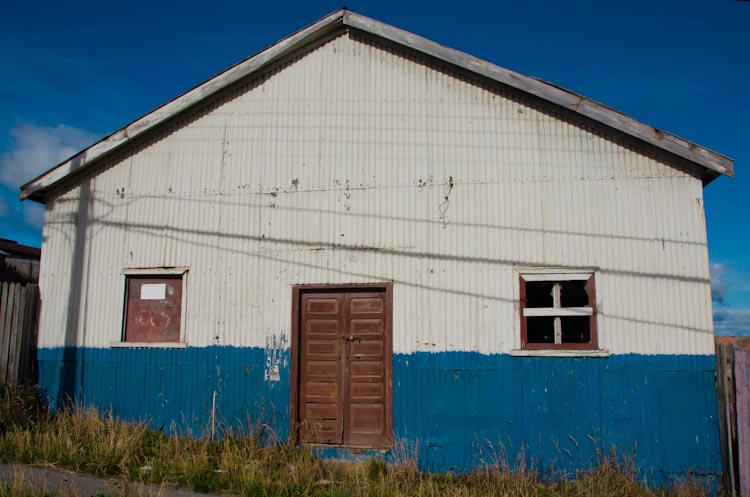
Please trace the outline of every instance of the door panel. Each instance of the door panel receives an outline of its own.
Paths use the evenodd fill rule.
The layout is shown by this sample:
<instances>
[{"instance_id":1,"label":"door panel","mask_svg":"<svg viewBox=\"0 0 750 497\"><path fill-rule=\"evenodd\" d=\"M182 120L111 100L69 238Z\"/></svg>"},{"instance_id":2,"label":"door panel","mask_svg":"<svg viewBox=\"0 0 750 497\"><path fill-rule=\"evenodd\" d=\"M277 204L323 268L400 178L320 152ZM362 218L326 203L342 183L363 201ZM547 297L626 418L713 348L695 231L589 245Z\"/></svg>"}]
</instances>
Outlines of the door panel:
<instances>
[{"instance_id":1,"label":"door panel","mask_svg":"<svg viewBox=\"0 0 750 497\"><path fill-rule=\"evenodd\" d=\"M385 384L386 380L385 294L381 292L371 293L347 293L345 299L345 326L349 334L348 363L346 383L347 387L344 443L356 446L379 446L388 444L385 421L386 411Z\"/></svg>"},{"instance_id":2,"label":"door panel","mask_svg":"<svg viewBox=\"0 0 750 497\"><path fill-rule=\"evenodd\" d=\"M302 300L300 355L300 425L299 436L301 442L339 444L343 441L343 383L344 375L342 359L344 351L341 339L343 327L343 319L341 312L344 294L304 294Z\"/></svg>"},{"instance_id":3,"label":"door panel","mask_svg":"<svg viewBox=\"0 0 750 497\"><path fill-rule=\"evenodd\" d=\"M387 314L389 307L385 291L363 291L354 289L337 292L313 291L302 292L300 298L299 429L300 442L357 446L385 446L390 444L389 380L390 346Z\"/></svg>"}]
</instances>

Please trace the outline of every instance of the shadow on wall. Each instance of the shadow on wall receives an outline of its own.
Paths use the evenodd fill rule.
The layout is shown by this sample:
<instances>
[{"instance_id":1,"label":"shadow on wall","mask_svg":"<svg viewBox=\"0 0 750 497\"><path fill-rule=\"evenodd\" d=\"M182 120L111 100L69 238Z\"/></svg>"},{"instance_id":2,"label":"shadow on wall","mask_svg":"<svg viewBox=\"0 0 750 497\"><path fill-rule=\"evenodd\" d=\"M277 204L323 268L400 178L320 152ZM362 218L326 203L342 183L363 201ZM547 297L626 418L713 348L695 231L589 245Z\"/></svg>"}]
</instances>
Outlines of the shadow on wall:
<instances>
[{"instance_id":1,"label":"shadow on wall","mask_svg":"<svg viewBox=\"0 0 750 497\"><path fill-rule=\"evenodd\" d=\"M72 345L79 343L78 334L82 304L83 286L85 272L84 267L85 244L89 235L89 214L93 201L90 194L90 178L86 178L81 181L81 194L78 200L77 216L70 221L75 223L75 237L73 241L73 259L71 267L67 311L67 321L65 325L65 345L61 365L59 388L57 396L58 401L66 402L71 401L84 392L79 392L76 384L78 379L82 388L84 381L84 368L80 372L80 379L76 376L77 363L76 350ZM81 357L81 362L85 361L85 357ZM82 350L85 355L85 349Z\"/></svg>"},{"instance_id":2,"label":"shadow on wall","mask_svg":"<svg viewBox=\"0 0 750 497\"><path fill-rule=\"evenodd\" d=\"M463 282L461 287L448 288L412 281L393 279L385 275L343 270L309 262L290 260L279 253L291 250L326 250L353 253L369 253L387 256L499 266L540 265L541 261L450 254L438 252L411 250L407 248L376 247L315 240L306 240L213 230L182 228L156 223L130 223L108 219L116 209L126 209L142 197L119 196L124 201L118 205L93 196L89 177L80 181L80 193L77 198L62 198L54 200L56 204L77 203L77 210L66 219L47 221L47 230L56 230L71 243L73 258L70 275L69 288L78 290L69 292L67 307L68 311L65 333L66 352L63 359L59 399L74 397L84 380L76 377L77 359L73 347L85 341L80 320L86 303L82 301L88 272L86 266L86 244L94 242L103 228L113 228L224 252L234 256L239 255L313 269L323 269L361 280L375 281L392 280L395 284L437 292L503 302L514 303L512 298L472 291L471 282ZM487 230L515 233L535 233L638 242L642 244L706 246L702 243L673 239L657 239L581 231L535 229L526 227L477 223L448 222L449 225ZM350 216L356 218L371 218L391 221L442 226L445 222L426 218L385 216L320 209L302 209L275 205L274 209L287 210L293 213L313 212L323 215ZM708 285L709 278L665 273L637 271L600 267L599 273L647 278L656 282L662 280ZM169 196L168 200L179 205L198 203L208 206L259 209L270 208L258 203L225 201L208 198L182 198ZM609 314L600 309L600 314L610 319L633 323L677 328L710 334L710 330L662 320L650 320L632 316ZM236 246L229 248L216 240L233 240L270 246L266 251L259 247L248 250ZM63 228L75 226L72 240ZM101 215L91 216L95 206L105 212ZM293 190L283 194L304 193ZM277 196L275 192L267 195Z\"/></svg>"}]
</instances>

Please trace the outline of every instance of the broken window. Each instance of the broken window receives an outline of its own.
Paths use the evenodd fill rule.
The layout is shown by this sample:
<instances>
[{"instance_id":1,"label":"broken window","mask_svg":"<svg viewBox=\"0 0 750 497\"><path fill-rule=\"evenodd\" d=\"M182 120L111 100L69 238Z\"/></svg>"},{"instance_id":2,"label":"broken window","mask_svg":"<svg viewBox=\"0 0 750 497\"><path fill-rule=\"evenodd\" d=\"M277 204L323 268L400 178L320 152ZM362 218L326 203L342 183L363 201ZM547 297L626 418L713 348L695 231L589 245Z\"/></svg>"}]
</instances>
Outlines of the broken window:
<instances>
[{"instance_id":1,"label":"broken window","mask_svg":"<svg viewBox=\"0 0 750 497\"><path fill-rule=\"evenodd\" d=\"M184 341L182 332L183 324L184 270L181 274L162 274L151 272L144 274L126 274L125 303L122 341L130 343L178 343Z\"/></svg>"},{"instance_id":2,"label":"broken window","mask_svg":"<svg viewBox=\"0 0 750 497\"><path fill-rule=\"evenodd\" d=\"M523 349L597 349L596 318L596 305L593 272L574 273L540 272L536 271L531 273L521 273L520 280L521 340Z\"/></svg>"}]
</instances>

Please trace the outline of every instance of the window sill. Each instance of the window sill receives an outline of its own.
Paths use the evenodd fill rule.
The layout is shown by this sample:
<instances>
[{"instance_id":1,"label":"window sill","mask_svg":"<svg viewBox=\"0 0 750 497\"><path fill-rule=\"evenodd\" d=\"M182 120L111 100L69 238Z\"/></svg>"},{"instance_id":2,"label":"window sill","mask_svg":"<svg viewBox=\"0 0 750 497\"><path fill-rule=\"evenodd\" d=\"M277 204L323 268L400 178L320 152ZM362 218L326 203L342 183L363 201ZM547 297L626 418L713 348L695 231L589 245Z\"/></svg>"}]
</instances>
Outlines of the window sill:
<instances>
[{"instance_id":1,"label":"window sill","mask_svg":"<svg viewBox=\"0 0 750 497\"><path fill-rule=\"evenodd\" d=\"M187 348L187 343L183 342L110 342L110 348L152 348L175 349L183 349Z\"/></svg>"},{"instance_id":2,"label":"window sill","mask_svg":"<svg viewBox=\"0 0 750 497\"><path fill-rule=\"evenodd\" d=\"M510 356L521 357L600 357L608 357L611 355L609 351L605 349L588 350L538 349L515 349L510 352Z\"/></svg>"}]
</instances>

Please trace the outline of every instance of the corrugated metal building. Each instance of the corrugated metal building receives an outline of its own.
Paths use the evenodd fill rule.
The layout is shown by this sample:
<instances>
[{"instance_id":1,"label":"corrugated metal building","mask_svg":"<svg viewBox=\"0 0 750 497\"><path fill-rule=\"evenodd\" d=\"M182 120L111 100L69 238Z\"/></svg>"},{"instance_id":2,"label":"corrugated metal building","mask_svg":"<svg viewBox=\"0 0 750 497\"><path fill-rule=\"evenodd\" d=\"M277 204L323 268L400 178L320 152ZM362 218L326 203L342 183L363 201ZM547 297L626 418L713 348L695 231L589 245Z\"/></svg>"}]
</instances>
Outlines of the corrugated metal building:
<instances>
[{"instance_id":1,"label":"corrugated metal building","mask_svg":"<svg viewBox=\"0 0 750 497\"><path fill-rule=\"evenodd\" d=\"M202 431L213 413L227 425L262 422L281 439L316 444L342 456L351 448L417 447L423 469L470 469L486 460L490 445L514 457L522 451L540 467L587 468L600 448L636 449L636 462L657 481L692 470L702 474L720 473L714 368L714 345L702 187L722 174L733 175L732 160L556 86L499 67L343 9L312 24L139 119L22 187L21 197L46 203L41 284L43 299L39 345L40 385L55 403L68 395L126 418L150 419L154 425Z\"/></svg>"}]
</instances>

